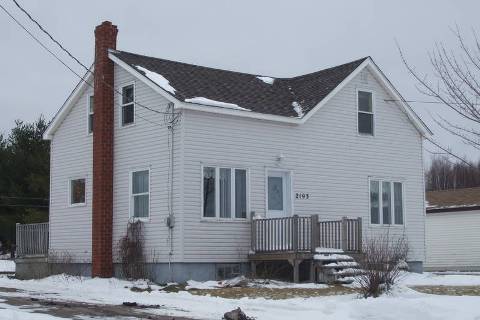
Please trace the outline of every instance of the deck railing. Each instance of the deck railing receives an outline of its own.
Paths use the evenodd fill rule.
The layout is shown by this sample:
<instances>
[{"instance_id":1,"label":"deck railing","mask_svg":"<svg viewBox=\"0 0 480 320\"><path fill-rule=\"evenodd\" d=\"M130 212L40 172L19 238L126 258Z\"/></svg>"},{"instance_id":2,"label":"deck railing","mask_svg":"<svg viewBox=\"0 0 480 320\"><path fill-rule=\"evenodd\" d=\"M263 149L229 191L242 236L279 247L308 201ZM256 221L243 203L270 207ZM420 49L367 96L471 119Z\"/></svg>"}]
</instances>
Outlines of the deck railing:
<instances>
[{"instance_id":1,"label":"deck railing","mask_svg":"<svg viewBox=\"0 0 480 320\"><path fill-rule=\"evenodd\" d=\"M49 242L49 223L25 224L16 224L16 257L35 256L46 256L48 252Z\"/></svg>"},{"instance_id":2,"label":"deck railing","mask_svg":"<svg viewBox=\"0 0 480 320\"><path fill-rule=\"evenodd\" d=\"M345 217L340 220L326 221L319 221L318 215L313 215L309 216L296 216L280 218L264 218L252 220L251 243L251 250L258 253L292 252L315 252L315 248L319 247L343 249L346 252L360 252L362 245L362 225L361 218L347 218Z\"/></svg>"}]
</instances>

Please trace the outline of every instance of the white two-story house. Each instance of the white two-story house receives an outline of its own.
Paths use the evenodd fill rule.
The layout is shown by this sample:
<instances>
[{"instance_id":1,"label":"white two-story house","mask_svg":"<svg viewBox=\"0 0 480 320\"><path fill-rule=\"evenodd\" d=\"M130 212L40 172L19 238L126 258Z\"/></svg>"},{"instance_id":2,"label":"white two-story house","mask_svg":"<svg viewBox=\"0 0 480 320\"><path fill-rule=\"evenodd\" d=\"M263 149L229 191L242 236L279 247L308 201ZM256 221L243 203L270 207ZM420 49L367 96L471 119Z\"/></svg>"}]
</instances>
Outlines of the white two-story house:
<instances>
[{"instance_id":1,"label":"white two-story house","mask_svg":"<svg viewBox=\"0 0 480 320\"><path fill-rule=\"evenodd\" d=\"M252 221L259 218L267 219L317 215L319 221L361 218L361 240L385 232L405 235L409 243L409 264L412 270L421 270L425 257L425 213L422 143L429 130L408 105L370 57L292 78L278 78L216 69L145 56L116 50L117 27L106 21L95 29L96 46L94 67L79 84L52 121L44 136L51 141L51 180L49 238L49 253L68 252L72 263L84 264L92 275L107 277L115 274L117 242L126 232L128 221L143 221L146 254L154 265L158 281L217 278L220 273L247 272L250 255L263 246L257 242L253 244Z\"/></svg>"}]
</instances>

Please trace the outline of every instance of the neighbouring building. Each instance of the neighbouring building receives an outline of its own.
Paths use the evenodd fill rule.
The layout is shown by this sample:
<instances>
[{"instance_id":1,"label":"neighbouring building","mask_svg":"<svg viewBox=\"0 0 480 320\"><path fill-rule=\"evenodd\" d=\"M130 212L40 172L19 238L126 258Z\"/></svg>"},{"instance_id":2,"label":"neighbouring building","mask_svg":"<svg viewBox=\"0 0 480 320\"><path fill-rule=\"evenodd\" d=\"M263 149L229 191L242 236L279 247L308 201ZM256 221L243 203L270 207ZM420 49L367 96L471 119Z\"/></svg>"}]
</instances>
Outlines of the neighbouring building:
<instances>
[{"instance_id":1,"label":"neighbouring building","mask_svg":"<svg viewBox=\"0 0 480 320\"><path fill-rule=\"evenodd\" d=\"M480 187L468 188L437 191L428 191L426 197L427 201L426 216L426 245L427 253L425 269L432 271L480 271Z\"/></svg>"}]
</instances>

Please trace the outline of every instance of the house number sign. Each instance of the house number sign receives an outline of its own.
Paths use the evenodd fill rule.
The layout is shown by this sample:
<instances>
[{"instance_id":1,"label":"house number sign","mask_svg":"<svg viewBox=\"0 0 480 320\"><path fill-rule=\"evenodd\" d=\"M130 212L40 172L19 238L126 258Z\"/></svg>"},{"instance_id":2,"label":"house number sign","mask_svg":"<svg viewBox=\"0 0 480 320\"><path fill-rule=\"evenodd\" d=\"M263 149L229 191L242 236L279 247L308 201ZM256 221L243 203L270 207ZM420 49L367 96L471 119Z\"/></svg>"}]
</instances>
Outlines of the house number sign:
<instances>
[{"instance_id":1,"label":"house number sign","mask_svg":"<svg viewBox=\"0 0 480 320\"><path fill-rule=\"evenodd\" d=\"M296 199L303 200L308 200L310 196L309 193L297 192L296 195Z\"/></svg>"}]
</instances>

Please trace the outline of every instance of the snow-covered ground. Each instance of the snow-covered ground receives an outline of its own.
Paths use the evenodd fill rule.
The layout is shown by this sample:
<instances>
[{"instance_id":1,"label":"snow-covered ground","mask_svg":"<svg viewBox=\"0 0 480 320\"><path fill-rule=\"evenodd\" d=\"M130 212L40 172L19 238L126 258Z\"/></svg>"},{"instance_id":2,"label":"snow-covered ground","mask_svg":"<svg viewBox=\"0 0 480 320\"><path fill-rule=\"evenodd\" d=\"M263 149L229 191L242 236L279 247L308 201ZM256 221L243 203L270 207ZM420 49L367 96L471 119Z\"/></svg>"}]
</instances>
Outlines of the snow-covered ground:
<instances>
[{"instance_id":1,"label":"snow-covered ground","mask_svg":"<svg viewBox=\"0 0 480 320\"><path fill-rule=\"evenodd\" d=\"M12 260L0 260L0 273L5 272L15 272L15 262Z\"/></svg>"},{"instance_id":2,"label":"snow-covered ground","mask_svg":"<svg viewBox=\"0 0 480 320\"><path fill-rule=\"evenodd\" d=\"M480 296L450 296L430 295L417 292L407 287L417 285L480 285L480 275L438 275L426 273L422 275L406 274L391 294L375 299L363 299L354 294L346 295L278 300L269 300L262 298L244 298L235 300L215 297L194 295L186 291L171 294L157 289L161 287L153 286L151 292L132 292L129 288L147 286L144 282L129 282L116 279L80 278L64 276L53 276L45 279L24 281L0 277L0 288L17 288L17 292L0 292L0 307L9 309L0 311L0 319L12 319L19 312L27 312L14 307L6 306L1 300L5 296L35 296L41 298L61 299L66 301L85 302L100 304L112 304L119 305L126 301L144 304L161 304L163 308L151 311L169 315L191 317L197 319L221 319L224 312L240 307L249 315L261 320L306 319L334 319L339 320L362 319L422 319L427 320L456 319L471 320L480 319ZM200 283L190 282L191 287L211 288L216 286L215 282ZM274 282L268 285L283 289L293 285ZM26 315L17 319L29 319ZM30 319L41 319L39 315Z\"/></svg>"}]
</instances>

